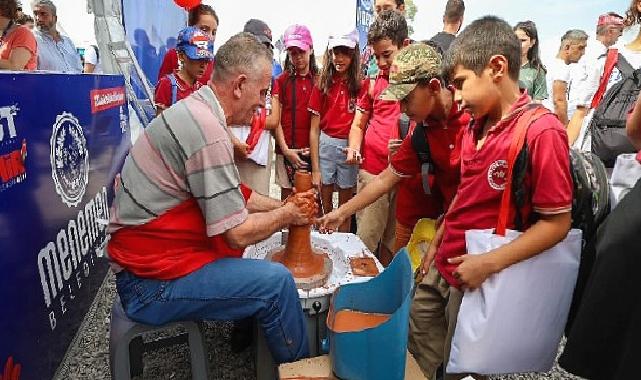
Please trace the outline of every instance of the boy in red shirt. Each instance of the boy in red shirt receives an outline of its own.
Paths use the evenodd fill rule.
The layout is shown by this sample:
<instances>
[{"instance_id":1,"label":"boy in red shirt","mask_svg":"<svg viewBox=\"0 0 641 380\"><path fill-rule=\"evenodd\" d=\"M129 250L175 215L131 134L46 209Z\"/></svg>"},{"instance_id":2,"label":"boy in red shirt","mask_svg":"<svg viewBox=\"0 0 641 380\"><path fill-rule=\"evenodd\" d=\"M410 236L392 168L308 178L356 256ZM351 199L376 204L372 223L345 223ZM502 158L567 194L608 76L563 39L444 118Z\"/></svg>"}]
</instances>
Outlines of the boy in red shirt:
<instances>
[{"instance_id":1,"label":"boy in red shirt","mask_svg":"<svg viewBox=\"0 0 641 380\"><path fill-rule=\"evenodd\" d=\"M398 151L393 155L387 168L381 173L363 190L342 207L327 215L319 221L322 232L336 231L339 225L352 214L366 207L388 192L405 179L414 180L418 175L418 184L409 191L425 193L422 185L423 175L429 182L432 196L423 196L424 204L413 205L416 212L412 215L406 210L408 218L436 217L448 206L456 191L459 173L459 140L460 132L469 121L469 116L458 109L453 92L443 87L441 76L441 56L431 45L415 44L402 49L394 59L390 69L389 86L381 97L390 101L400 101L402 110L414 121L424 123L426 128L413 131L413 133L425 133L431 152L431 162L434 168L433 172L422 173L422 167L412 143L412 134L408 135L403 141Z\"/></svg>"},{"instance_id":2,"label":"boy in red shirt","mask_svg":"<svg viewBox=\"0 0 641 380\"><path fill-rule=\"evenodd\" d=\"M409 44L407 23L402 14L396 11L382 11L370 27L368 34L368 43L372 47L378 63L379 73L375 81L367 79L363 82L364 94L357 102L357 109L348 139L347 162L353 164L362 164L358 175L357 192L363 191L389 164L389 150L388 145L394 137L401 114L399 101L380 100L380 95L388 87L389 67L398 51ZM394 245L396 192L392 190L362 210L357 216L357 234L371 252L375 252L380 243L378 257L384 265L390 262L392 257L391 253Z\"/></svg>"},{"instance_id":3,"label":"boy in red shirt","mask_svg":"<svg viewBox=\"0 0 641 380\"><path fill-rule=\"evenodd\" d=\"M213 44L207 35L195 27L191 26L180 31L176 49L179 58L182 63L181 68L173 73L165 76L157 83L155 94L155 101L157 110L157 114L159 114L179 100L183 99L199 89L203 85L198 80L204 73L213 59Z\"/></svg>"},{"instance_id":4,"label":"boy in red shirt","mask_svg":"<svg viewBox=\"0 0 641 380\"><path fill-rule=\"evenodd\" d=\"M507 156L517 123L521 117L532 115L527 112L532 99L519 91L520 44L508 23L491 15L472 22L455 40L445 58L444 72L456 90L455 98L475 119L463 132L461 151L461 178L457 193L424 259L422 268L425 276L417 288L410 316L409 348L426 376L431 379L441 362L447 363L458 312L464 291L476 289L489 277L514 264L537 255L552 247L565 238L571 226L572 180L570 173L567 135L564 127L552 113L546 114L533 121L527 129L526 141L528 165L523 189L527 195L524 207L519 210L525 225L519 238L493 251L480 255L466 255L465 231L473 229L492 229L496 227L502 194L506 184ZM512 219L506 227L516 229ZM450 378L464 377L457 375Z\"/></svg>"}]
</instances>

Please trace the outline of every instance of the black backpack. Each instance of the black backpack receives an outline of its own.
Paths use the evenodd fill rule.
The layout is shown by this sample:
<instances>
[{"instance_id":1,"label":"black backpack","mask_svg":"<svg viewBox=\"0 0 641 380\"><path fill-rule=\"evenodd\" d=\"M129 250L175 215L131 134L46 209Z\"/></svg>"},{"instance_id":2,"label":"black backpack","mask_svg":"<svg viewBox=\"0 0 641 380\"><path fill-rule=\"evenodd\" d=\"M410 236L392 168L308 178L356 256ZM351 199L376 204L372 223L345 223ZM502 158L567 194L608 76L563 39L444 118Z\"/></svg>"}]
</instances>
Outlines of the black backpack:
<instances>
[{"instance_id":1,"label":"black backpack","mask_svg":"<svg viewBox=\"0 0 641 380\"><path fill-rule=\"evenodd\" d=\"M432 193L429 183L427 174L433 173L433 160L432 162L430 147L427 138L424 123L417 123L411 137L412 146L418 157L418 159L421 165L421 170L424 175L422 181L424 193L428 195ZM399 126L403 131L403 127L409 129L409 119L400 118L399 121ZM407 127L405 127L404 123L407 123Z\"/></svg>"},{"instance_id":2,"label":"black backpack","mask_svg":"<svg viewBox=\"0 0 641 380\"><path fill-rule=\"evenodd\" d=\"M613 167L619 154L630 153L637 153L627 136L625 128L628 112L637 100L641 87L641 69L635 70L622 55L611 49L606 60L606 68L599 87L607 85L611 72L608 67L612 67L612 60L616 59L616 66L624 78L612 86L605 94L602 100L596 99L593 104L596 108L588 130L591 135L591 150L602 160L606 167L611 168ZM599 97L599 91L595 97Z\"/></svg>"},{"instance_id":3,"label":"black backpack","mask_svg":"<svg viewBox=\"0 0 641 380\"><path fill-rule=\"evenodd\" d=\"M585 286L594 263L595 257L594 247L597 229L610 213L610 190L605 166L595 154L570 148L570 172L573 180L572 221L572 228L581 229L583 238L579 271L566 328L566 332L570 327L581 300ZM529 163L527 143L526 141L515 162L512 180L512 196L517 210L515 220L516 229L522 231L524 226L520 211L531 195L526 192L524 181ZM536 112L532 119L533 123L538 117L551 112L533 103L526 112Z\"/></svg>"}]
</instances>

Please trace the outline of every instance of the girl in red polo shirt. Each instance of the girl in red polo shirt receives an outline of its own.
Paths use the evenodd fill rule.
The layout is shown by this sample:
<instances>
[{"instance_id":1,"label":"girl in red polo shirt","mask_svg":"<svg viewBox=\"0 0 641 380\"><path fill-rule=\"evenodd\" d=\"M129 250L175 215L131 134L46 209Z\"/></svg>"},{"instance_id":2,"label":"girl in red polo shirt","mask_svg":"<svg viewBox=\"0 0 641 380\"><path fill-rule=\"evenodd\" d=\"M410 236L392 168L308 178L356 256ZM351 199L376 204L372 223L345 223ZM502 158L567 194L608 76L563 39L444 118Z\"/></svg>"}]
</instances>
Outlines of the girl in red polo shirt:
<instances>
[{"instance_id":1,"label":"girl in red polo shirt","mask_svg":"<svg viewBox=\"0 0 641 380\"><path fill-rule=\"evenodd\" d=\"M281 105L280 124L275 131L276 145L276 182L281 188L281 199L285 199L292 193L292 185L291 178L295 169L310 169L307 160L309 156L309 137L311 121L311 115L308 109L310 97L319 71L315 62L311 33L307 27L302 25L292 25L284 32L284 43L287 49L287 58L285 64L285 70L278 78L275 83L272 96L278 99Z\"/></svg>"},{"instance_id":2,"label":"girl in red polo shirt","mask_svg":"<svg viewBox=\"0 0 641 380\"><path fill-rule=\"evenodd\" d=\"M157 114L161 113L176 102L188 96L201 87L202 83L197 80L202 76L213 59L213 44L207 35L196 27L190 26L180 31L176 49L182 67L174 73L165 76L157 83L155 94L155 99Z\"/></svg>"},{"instance_id":3,"label":"girl in red polo shirt","mask_svg":"<svg viewBox=\"0 0 641 380\"><path fill-rule=\"evenodd\" d=\"M339 38L330 36L327 50L324 57L324 63L319 86L314 88L310 101L309 110L312 114L311 118L310 143L313 183L317 186L322 184L321 193L325 214L333 210L332 197L335 187L339 191L339 205L346 203L354 194L359 166L347 164L345 151L352 122L354 118L356 100L362 91L360 69L358 39L358 34L356 30ZM340 226L339 231L350 232L350 218Z\"/></svg>"}]
</instances>

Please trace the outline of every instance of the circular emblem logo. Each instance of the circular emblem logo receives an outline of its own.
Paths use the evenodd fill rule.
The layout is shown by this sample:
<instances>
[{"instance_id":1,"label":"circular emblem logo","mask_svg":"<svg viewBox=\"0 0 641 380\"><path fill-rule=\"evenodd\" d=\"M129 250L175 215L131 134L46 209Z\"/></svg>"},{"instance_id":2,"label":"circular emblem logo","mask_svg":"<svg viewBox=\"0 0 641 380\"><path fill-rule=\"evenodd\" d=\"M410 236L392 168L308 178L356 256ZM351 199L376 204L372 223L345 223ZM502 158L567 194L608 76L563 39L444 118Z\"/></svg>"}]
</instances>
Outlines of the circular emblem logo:
<instances>
[{"instance_id":1,"label":"circular emblem logo","mask_svg":"<svg viewBox=\"0 0 641 380\"><path fill-rule=\"evenodd\" d=\"M507 164L506 160L497 160L491 164L488 170L487 177L489 185L494 189L498 191L501 191L505 189L507 177Z\"/></svg>"},{"instance_id":2,"label":"circular emblem logo","mask_svg":"<svg viewBox=\"0 0 641 380\"><path fill-rule=\"evenodd\" d=\"M81 201L85 192L88 181L89 167L89 156L86 141L81 127L77 119L70 113L63 112L62 114L57 116L54 126L50 142L51 149L50 156L52 171L52 177L54 181L56 191L61 197L63 202L69 207L76 207Z\"/></svg>"}]
</instances>

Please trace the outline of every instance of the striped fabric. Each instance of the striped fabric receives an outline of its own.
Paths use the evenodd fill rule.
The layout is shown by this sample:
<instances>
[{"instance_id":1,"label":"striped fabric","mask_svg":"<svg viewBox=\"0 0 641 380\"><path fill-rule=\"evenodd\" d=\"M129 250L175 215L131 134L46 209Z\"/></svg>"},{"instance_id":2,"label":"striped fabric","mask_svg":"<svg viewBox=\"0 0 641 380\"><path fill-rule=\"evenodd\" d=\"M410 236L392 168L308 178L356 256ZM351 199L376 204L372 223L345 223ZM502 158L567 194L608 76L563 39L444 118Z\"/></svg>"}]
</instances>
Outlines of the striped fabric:
<instances>
[{"instance_id":1,"label":"striped fabric","mask_svg":"<svg viewBox=\"0 0 641 380\"><path fill-rule=\"evenodd\" d=\"M218 235L242 223L248 215L240 188L240 178L234 162L232 145L227 129L223 111L210 86L203 86L200 90L180 101L152 121L143 134L135 143L125 161L111 214L110 232L129 226L138 226L147 223L189 199L195 198L205 219L208 236Z\"/></svg>"}]
</instances>

